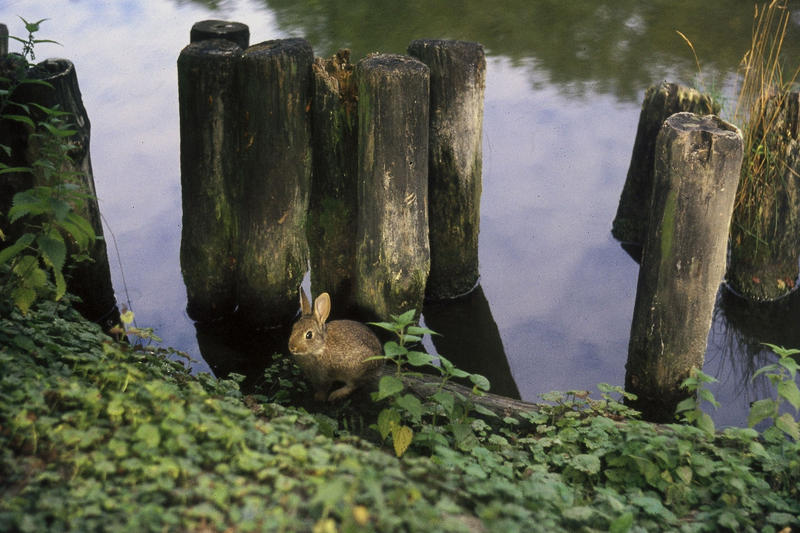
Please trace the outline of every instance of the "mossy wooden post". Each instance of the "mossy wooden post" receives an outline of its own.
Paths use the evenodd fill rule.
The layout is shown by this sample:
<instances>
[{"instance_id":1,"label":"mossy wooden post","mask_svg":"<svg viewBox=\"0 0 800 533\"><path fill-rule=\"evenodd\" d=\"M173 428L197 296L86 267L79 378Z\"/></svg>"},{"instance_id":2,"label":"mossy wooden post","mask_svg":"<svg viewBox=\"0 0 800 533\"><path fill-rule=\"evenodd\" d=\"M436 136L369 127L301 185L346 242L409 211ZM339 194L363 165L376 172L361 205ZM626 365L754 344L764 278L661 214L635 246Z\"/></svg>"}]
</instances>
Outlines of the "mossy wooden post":
<instances>
[{"instance_id":1,"label":"mossy wooden post","mask_svg":"<svg viewBox=\"0 0 800 533\"><path fill-rule=\"evenodd\" d=\"M798 264L800 253L800 93L793 92L767 98L758 122L752 126L751 134L756 140L749 142L753 146L759 145L763 150L751 152L744 165L731 228L731 250L727 276L728 282L733 289L747 298L760 301L776 300L794 290L800 271Z\"/></svg>"},{"instance_id":2,"label":"mossy wooden post","mask_svg":"<svg viewBox=\"0 0 800 533\"><path fill-rule=\"evenodd\" d=\"M76 212L88 220L98 238L86 252L90 260L70 264L66 269L68 290L82 299L74 305L82 315L107 329L118 322L119 316L113 289L101 217L98 204L90 154L90 121L82 100L76 71L73 63L66 59L48 59L38 64L29 71L29 76L43 80L49 84L23 84L18 87L11 98L16 102L28 105L32 119L38 123L48 119L33 103L52 109L57 108L71 114L64 117L75 133L66 139L72 144L67 160L58 170L70 183L77 183L87 195L84 204L75 206ZM12 187L20 187L16 190L9 190L3 187L2 195L12 194L36 185L53 185L42 181L41 169L34 164L41 156L43 147L40 138L29 136L31 132L28 127L18 124L3 133L10 133L12 138L3 140L3 144L11 145L16 165L33 167L34 174L4 174L1 179ZM71 254L77 251L71 244L68 249ZM1 199L0 204L5 204L7 200Z\"/></svg>"},{"instance_id":3,"label":"mossy wooden post","mask_svg":"<svg viewBox=\"0 0 800 533\"><path fill-rule=\"evenodd\" d=\"M243 23L218 20L205 20L197 22L193 25L190 31L190 42L193 43L205 40L218 39L222 39L230 41L236 44L243 49L249 47L249 39L250 35L248 26Z\"/></svg>"},{"instance_id":4,"label":"mossy wooden post","mask_svg":"<svg viewBox=\"0 0 800 533\"><path fill-rule=\"evenodd\" d=\"M651 211L638 282L626 370L626 390L639 396L633 407L641 410L648 420L663 422L672 421L676 404L686 396L679 384L688 376L692 367L702 367L717 292L725 270L728 231L742 158L742 139L738 129L713 115L701 116L689 113L677 113L666 120L657 138L655 149L655 169Z\"/></svg>"},{"instance_id":5,"label":"mossy wooden post","mask_svg":"<svg viewBox=\"0 0 800 533\"><path fill-rule=\"evenodd\" d=\"M241 101L241 134L238 164L243 193L239 209L239 251L237 295L239 312L244 321L260 326L277 326L291 320L298 310L297 290L307 270L308 257L305 224L308 207L311 169L310 126L313 50L305 39L293 38L265 42L251 46L243 54L239 70L239 90Z\"/></svg>"},{"instance_id":6,"label":"mossy wooden post","mask_svg":"<svg viewBox=\"0 0 800 533\"><path fill-rule=\"evenodd\" d=\"M483 45L473 42L442 40L414 40L407 51L430 68L429 190L429 209L430 271L426 289L426 297L433 300L457 297L475 288L479 276L478 253L482 159L482 128L486 65Z\"/></svg>"},{"instance_id":7,"label":"mossy wooden post","mask_svg":"<svg viewBox=\"0 0 800 533\"><path fill-rule=\"evenodd\" d=\"M313 170L307 233L309 242L312 294L328 292L335 304L334 312L342 316L347 316L354 306L353 281L356 247L355 237L357 229L357 173L358 151L357 91L352 66L349 61L349 50L341 50L329 59L316 59L313 66L314 82L314 98L312 106L312 152Z\"/></svg>"},{"instance_id":8,"label":"mossy wooden post","mask_svg":"<svg viewBox=\"0 0 800 533\"><path fill-rule=\"evenodd\" d=\"M430 263L428 232L427 180L428 176L428 129L429 69L423 63L409 57L390 54L379 54L366 57L357 64L359 139L358 198L359 205L355 287L357 305L365 315L383 319L411 308L421 311Z\"/></svg>"},{"instance_id":9,"label":"mossy wooden post","mask_svg":"<svg viewBox=\"0 0 800 533\"><path fill-rule=\"evenodd\" d=\"M612 228L612 234L617 240L630 243L643 244L647 233L648 212L652 187L656 139L663 123L668 117L677 112L690 112L702 115L719 112L720 106L709 95L703 94L694 89L665 81L646 90L641 110L629 168Z\"/></svg>"},{"instance_id":10,"label":"mossy wooden post","mask_svg":"<svg viewBox=\"0 0 800 533\"><path fill-rule=\"evenodd\" d=\"M8 29L6 25L0 22L0 59L8 54L8 46L9 34Z\"/></svg>"},{"instance_id":11,"label":"mossy wooden post","mask_svg":"<svg viewBox=\"0 0 800 533\"><path fill-rule=\"evenodd\" d=\"M238 87L235 78L237 67L243 52L241 47L229 40L211 39L192 43L181 51L178 61L178 83L181 145L182 227L180 255L181 269L187 292L187 313L194 320L207 321L231 314L236 306L237 220L235 208L238 196L238 145L241 124Z\"/></svg>"}]
</instances>

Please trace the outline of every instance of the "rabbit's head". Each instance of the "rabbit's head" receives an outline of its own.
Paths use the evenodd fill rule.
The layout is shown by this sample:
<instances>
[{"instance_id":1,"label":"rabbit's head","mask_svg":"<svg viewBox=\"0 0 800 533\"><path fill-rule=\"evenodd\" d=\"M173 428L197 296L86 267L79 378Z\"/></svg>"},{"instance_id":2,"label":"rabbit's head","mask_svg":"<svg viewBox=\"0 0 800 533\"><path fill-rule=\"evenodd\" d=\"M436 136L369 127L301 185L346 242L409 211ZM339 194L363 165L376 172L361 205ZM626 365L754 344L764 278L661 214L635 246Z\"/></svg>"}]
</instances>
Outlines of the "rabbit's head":
<instances>
[{"instance_id":1,"label":"rabbit's head","mask_svg":"<svg viewBox=\"0 0 800 533\"><path fill-rule=\"evenodd\" d=\"M304 291L300 288L301 317L294 323L289 342L289 349L292 354L299 355L320 355L324 352L326 332L326 322L331 309L330 295L326 292L319 295L316 299L312 310L310 302Z\"/></svg>"}]
</instances>

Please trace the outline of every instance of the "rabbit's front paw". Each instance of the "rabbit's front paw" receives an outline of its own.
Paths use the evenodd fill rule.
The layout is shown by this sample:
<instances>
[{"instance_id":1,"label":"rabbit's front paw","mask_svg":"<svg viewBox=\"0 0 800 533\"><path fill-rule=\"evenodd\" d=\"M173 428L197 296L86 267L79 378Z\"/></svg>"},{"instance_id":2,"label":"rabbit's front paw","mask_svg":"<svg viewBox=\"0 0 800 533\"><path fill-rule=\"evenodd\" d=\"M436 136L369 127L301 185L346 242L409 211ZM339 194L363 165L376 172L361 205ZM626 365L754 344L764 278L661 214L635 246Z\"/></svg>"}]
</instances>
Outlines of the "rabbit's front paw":
<instances>
[{"instance_id":1,"label":"rabbit's front paw","mask_svg":"<svg viewBox=\"0 0 800 533\"><path fill-rule=\"evenodd\" d=\"M331 392L328 397L328 401L331 402L345 398L347 396L354 391L356 387L352 385L347 384L342 387Z\"/></svg>"}]
</instances>

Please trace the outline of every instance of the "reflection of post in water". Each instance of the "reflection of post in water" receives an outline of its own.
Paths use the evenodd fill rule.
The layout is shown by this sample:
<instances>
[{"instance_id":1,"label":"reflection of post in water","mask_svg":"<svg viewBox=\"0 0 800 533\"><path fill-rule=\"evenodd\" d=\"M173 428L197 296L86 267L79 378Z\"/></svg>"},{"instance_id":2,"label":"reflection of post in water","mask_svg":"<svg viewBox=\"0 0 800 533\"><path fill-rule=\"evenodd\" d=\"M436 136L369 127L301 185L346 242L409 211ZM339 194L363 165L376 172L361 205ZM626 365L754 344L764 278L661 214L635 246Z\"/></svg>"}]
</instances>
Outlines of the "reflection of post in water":
<instances>
[{"instance_id":1,"label":"reflection of post in water","mask_svg":"<svg viewBox=\"0 0 800 533\"><path fill-rule=\"evenodd\" d=\"M762 343L768 343L789 348L800 348L800 300L800 291L796 290L785 297L774 301L764 302L757 302L741 296L732 291L727 285L721 288L718 303L718 317L726 323L724 344L717 343L718 350L728 362L743 390L751 388L751 377L756 370L769 362L771 350Z\"/></svg>"},{"instance_id":2,"label":"reflection of post in water","mask_svg":"<svg viewBox=\"0 0 800 533\"><path fill-rule=\"evenodd\" d=\"M479 284L471 293L460 298L427 303L424 308L424 317L426 326L440 334L431 337L437 352L441 353L459 367L473 373L481 374L489 379L492 393L517 399L521 398L519 391L512 375L497 326L493 318L489 304Z\"/></svg>"},{"instance_id":3,"label":"reflection of post in water","mask_svg":"<svg viewBox=\"0 0 800 533\"><path fill-rule=\"evenodd\" d=\"M287 340L291 329L289 325L265 330L257 330L249 329L234 317L229 317L218 321L202 323L195 323L197 340L201 355L218 378L226 378L231 372L247 376L240 388L245 393L249 393L263 381L264 370L272 361L272 354L285 354L287 349Z\"/></svg>"},{"instance_id":4,"label":"reflection of post in water","mask_svg":"<svg viewBox=\"0 0 800 533\"><path fill-rule=\"evenodd\" d=\"M651 212L638 281L626 369L626 389L639 397L632 405L642 411L645 417L654 421L672 421L676 404L686 396L679 386L693 367L702 367L717 291L724 273L728 230L742 157L742 138L737 128L713 116L700 117L690 113L678 113L666 120L657 139Z\"/></svg>"}]
</instances>

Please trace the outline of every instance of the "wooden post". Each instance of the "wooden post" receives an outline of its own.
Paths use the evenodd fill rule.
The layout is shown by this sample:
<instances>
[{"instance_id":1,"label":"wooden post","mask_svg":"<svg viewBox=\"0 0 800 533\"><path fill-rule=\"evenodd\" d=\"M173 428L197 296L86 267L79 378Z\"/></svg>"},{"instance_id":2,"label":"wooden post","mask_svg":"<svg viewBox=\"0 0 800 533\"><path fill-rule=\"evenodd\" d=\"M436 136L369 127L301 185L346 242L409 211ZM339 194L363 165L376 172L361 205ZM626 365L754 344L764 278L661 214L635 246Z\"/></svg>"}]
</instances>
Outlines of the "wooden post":
<instances>
[{"instance_id":1,"label":"wooden post","mask_svg":"<svg viewBox=\"0 0 800 533\"><path fill-rule=\"evenodd\" d=\"M4 24L0 23L0 59L8 54L8 50L9 32L7 26Z\"/></svg>"},{"instance_id":2,"label":"wooden post","mask_svg":"<svg viewBox=\"0 0 800 533\"><path fill-rule=\"evenodd\" d=\"M334 311L342 316L348 316L353 309L353 276L356 250L355 239L357 228L357 179L358 143L357 94L352 66L349 61L350 50L341 50L328 60L316 59L313 66L314 82L314 98L312 106L312 152L313 170L307 233L310 253L312 293L328 292L336 304Z\"/></svg>"},{"instance_id":3,"label":"wooden post","mask_svg":"<svg viewBox=\"0 0 800 533\"><path fill-rule=\"evenodd\" d=\"M237 292L238 308L243 320L257 325L276 326L291 320L297 311L297 290L307 270L308 257L305 226L309 197L311 165L310 136L310 117L313 52L308 42L303 39L293 38L265 42L252 46L245 51L240 62L238 91L241 99L240 148L238 162L243 194L240 202L238 279Z\"/></svg>"},{"instance_id":4,"label":"wooden post","mask_svg":"<svg viewBox=\"0 0 800 533\"><path fill-rule=\"evenodd\" d=\"M236 44L243 49L249 47L249 27L243 23L217 20L206 20L195 23L190 30L190 42L193 43L205 40L216 39L222 39L230 41Z\"/></svg>"},{"instance_id":5,"label":"wooden post","mask_svg":"<svg viewBox=\"0 0 800 533\"><path fill-rule=\"evenodd\" d=\"M473 42L438 40L415 40L409 45L408 52L430 67L429 200L430 274L427 282L426 297L434 300L454 297L465 294L475 288L479 276L478 253L482 159L482 126L486 65L483 45Z\"/></svg>"},{"instance_id":6,"label":"wooden post","mask_svg":"<svg viewBox=\"0 0 800 533\"><path fill-rule=\"evenodd\" d=\"M629 168L612 228L612 234L619 241L630 243L643 244L647 233L648 212L652 190L656 138L665 120L676 112L690 112L700 114L719 113L720 106L709 96L687 87L672 83L663 82L647 88L642 106Z\"/></svg>"},{"instance_id":7,"label":"wooden post","mask_svg":"<svg viewBox=\"0 0 800 533\"><path fill-rule=\"evenodd\" d=\"M677 113L666 120L657 138L653 199L637 289L626 370L626 389L639 396L632 406L642 411L647 420L665 422L673 421L675 406L687 395L679 387L693 366L702 368L705 350L717 292L724 273L729 226L742 158L742 137L735 127L712 115L702 117L691 113Z\"/></svg>"},{"instance_id":8,"label":"wooden post","mask_svg":"<svg viewBox=\"0 0 800 533\"><path fill-rule=\"evenodd\" d=\"M764 145L766 150L750 154L751 164L745 163L733 216L730 257L727 275L728 282L733 289L747 298L763 301L775 300L794 290L800 271L798 264L800 247L800 91L783 95L776 95L766 101L758 123L752 126L751 135L758 141L751 141L751 145ZM759 175L751 175L753 167L760 168Z\"/></svg>"},{"instance_id":9,"label":"wooden post","mask_svg":"<svg viewBox=\"0 0 800 533\"><path fill-rule=\"evenodd\" d=\"M359 139L358 196L359 207L356 264L356 303L365 315L384 318L412 308L421 311L430 263L428 232L427 180L428 176L429 70L426 65L409 57L390 54L379 54L365 57L357 64Z\"/></svg>"},{"instance_id":10,"label":"wooden post","mask_svg":"<svg viewBox=\"0 0 800 533\"><path fill-rule=\"evenodd\" d=\"M32 104L59 109L71 114L64 118L71 124L76 133L67 139L73 146L69 153L69 161L58 171L72 176L88 196L84 204L76 206L76 212L89 221L98 239L91 245L87 253L91 260L76 263L69 267L67 288L70 292L80 297L82 301L75 304L76 309L87 318L100 324L107 329L118 322L119 317L111 279L110 270L90 158L90 121L82 100L75 68L71 61L64 59L47 59L30 71L31 75L48 83L50 85L22 84L14 91L13 100L30 106L31 118L36 122L45 120L45 115ZM9 128L3 127L3 134L11 136L3 141L12 147L12 158L17 165L33 167L34 173L7 174L2 177L3 185L0 203L5 204L7 195L41 184L42 177L33 163L40 158L42 147L40 140L32 136L29 128L18 124ZM75 249L70 247L69 254L75 253Z\"/></svg>"},{"instance_id":11,"label":"wooden post","mask_svg":"<svg viewBox=\"0 0 800 533\"><path fill-rule=\"evenodd\" d=\"M238 145L241 122L235 73L244 50L229 40L213 39L193 42L181 51L178 61L178 83L181 145L182 227L180 256L182 273L187 292L187 313L194 320L207 321L231 314L236 306L237 219L234 205L238 202Z\"/></svg>"}]
</instances>

